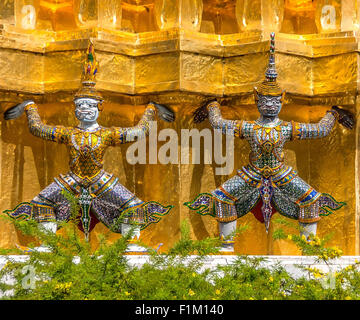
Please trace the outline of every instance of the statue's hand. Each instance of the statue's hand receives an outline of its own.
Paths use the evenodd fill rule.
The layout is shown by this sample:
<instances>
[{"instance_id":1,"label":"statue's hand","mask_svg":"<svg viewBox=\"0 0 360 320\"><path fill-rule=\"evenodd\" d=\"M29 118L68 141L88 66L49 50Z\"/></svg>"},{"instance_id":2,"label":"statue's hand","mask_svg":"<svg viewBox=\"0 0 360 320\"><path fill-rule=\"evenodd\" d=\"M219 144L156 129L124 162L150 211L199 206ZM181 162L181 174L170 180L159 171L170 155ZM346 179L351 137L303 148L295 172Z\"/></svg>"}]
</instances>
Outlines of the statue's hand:
<instances>
[{"instance_id":1,"label":"statue's hand","mask_svg":"<svg viewBox=\"0 0 360 320\"><path fill-rule=\"evenodd\" d=\"M10 108L4 112L4 119L7 120L15 119L21 116L23 113L25 109L25 106L34 102L31 100L27 100L23 102Z\"/></svg>"},{"instance_id":2,"label":"statue's hand","mask_svg":"<svg viewBox=\"0 0 360 320\"><path fill-rule=\"evenodd\" d=\"M212 100L208 100L204 103L197 109L193 112L194 123L199 123L203 121L208 118L208 111L207 107L209 103L216 101L218 100L214 99L210 99Z\"/></svg>"},{"instance_id":3,"label":"statue's hand","mask_svg":"<svg viewBox=\"0 0 360 320\"><path fill-rule=\"evenodd\" d=\"M349 110L342 109L337 106L333 106L332 109L332 110L336 111L339 117L338 118L338 122L345 127L349 129L353 129L355 122L355 118L352 112L348 111Z\"/></svg>"},{"instance_id":4,"label":"statue's hand","mask_svg":"<svg viewBox=\"0 0 360 320\"><path fill-rule=\"evenodd\" d=\"M175 119L175 113L167 106L160 104L158 104L152 101L148 103L151 104L155 106L158 112L159 117L165 121L169 122L173 122Z\"/></svg>"}]
</instances>

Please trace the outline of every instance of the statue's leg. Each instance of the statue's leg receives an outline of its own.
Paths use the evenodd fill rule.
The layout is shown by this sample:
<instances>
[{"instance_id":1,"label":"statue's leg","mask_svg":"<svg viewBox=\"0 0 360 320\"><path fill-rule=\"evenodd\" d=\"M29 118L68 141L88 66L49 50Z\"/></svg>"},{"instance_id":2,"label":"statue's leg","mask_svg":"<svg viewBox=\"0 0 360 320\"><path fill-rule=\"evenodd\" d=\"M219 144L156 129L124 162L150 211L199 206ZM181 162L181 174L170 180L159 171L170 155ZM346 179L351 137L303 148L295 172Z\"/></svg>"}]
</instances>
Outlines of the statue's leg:
<instances>
[{"instance_id":1,"label":"statue's leg","mask_svg":"<svg viewBox=\"0 0 360 320\"><path fill-rule=\"evenodd\" d=\"M218 188L212 192L215 210L216 218L218 220L219 226L220 239L222 240L222 245L220 249L221 252L234 252L234 238L236 234L236 220L240 217L250 212L252 206L257 202L259 195L256 188L252 187L242 179L239 175L236 175L228 180Z\"/></svg>"},{"instance_id":2,"label":"statue's leg","mask_svg":"<svg viewBox=\"0 0 360 320\"><path fill-rule=\"evenodd\" d=\"M299 222L300 229L300 233L301 237L303 235L308 239L311 234L314 236L316 235L317 229L317 223L319 222L307 223Z\"/></svg>"},{"instance_id":3,"label":"statue's leg","mask_svg":"<svg viewBox=\"0 0 360 320\"><path fill-rule=\"evenodd\" d=\"M184 205L202 215L210 215L215 217L219 224L220 238L222 241L222 245L219 251L230 252L234 252L234 239L236 228L236 220L241 217L250 212L260 198L260 194L257 188L247 183L238 173L219 187L210 193L200 193L193 201L187 202Z\"/></svg>"},{"instance_id":4,"label":"statue's leg","mask_svg":"<svg viewBox=\"0 0 360 320\"><path fill-rule=\"evenodd\" d=\"M41 229L54 233L56 233L57 229L57 223L55 222L40 222L39 225L40 225L39 228L43 228Z\"/></svg>"},{"instance_id":5,"label":"statue's leg","mask_svg":"<svg viewBox=\"0 0 360 320\"><path fill-rule=\"evenodd\" d=\"M32 200L33 208L33 218L39 223L38 226L39 230L46 233L49 232L56 233L57 227L56 222L49 220L51 219L55 220L56 218L54 208L50 202L39 195ZM39 246L34 248L35 251L42 252L51 252L51 248L43 244Z\"/></svg>"},{"instance_id":6,"label":"statue's leg","mask_svg":"<svg viewBox=\"0 0 360 320\"><path fill-rule=\"evenodd\" d=\"M316 235L317 228L317 224L320 219L319 215L321 206L320 200L322 195L314 189L297 175L296 177L286 184L276 189L274 198L278 211L283 215L298 220L300 228L300 236L304 235L308 239L311 234Z\"/></svg>"},{"instance_id":7,"label":"statue's leg","mask_svg":"<svg viewBox=\"0 0 360 320\"><path fill-rule=\"evenodd\" d=\"M134 242L138 241L140 237L140 226L136 225L133 225L129 223L122 223L121 226L121 234L124 236L131 234L128 246L127 247L125 252L147 252L146 248L135 243Z\"/></svg>"},{"instance_id":8,"label":"statue's leg","mask_svg":"<svg viewBox=\"0 0 360 320\"><path fill-rule=\"evenodd\" d=\"M124 217L123 222L121 225L121 235L125 236L130 234L130 238L128 246L125 252L147 252L146 248L135 243L139 240L141 233L141 225L144 221L143 211L139 209L144 202L134 196L134 198L126 205L127 209L124 210Z\"/></svg>"},{"instance_id":9,"label":"statue's leg","mask_svg":"<svg viewBox=\"0 0 360 320\"><path fill-rule=\"evenodd\" d=\"M233 220L235 221L227 222L219 222L219 230L220 238L222 241L222 245L220 251L223 252L233 252L234 250L234 239L236 230L237 220Z\"/></svg>"},{"instance_id":10,"label":"statue's leg","mask_svg":"<svg viewBox=\"0 0 360 320\"><path fill-rule=\"evenodd\" d=\"M131 238L126 252L147 252L146 248L139 246L134 243L139 239L141 226L144 222L144 214L141 210L137 210L144 202L139 199L125 187L118 182L105 193L97 196L92 203L92 207L96 212L99 220L112 229L112 231L120 233L124 236L129 234L131 231Z\"/></svg>"},{"instance_id":11,"label":"statue's leg","mask_svg":"<svg viewBox=\"0 0 360 320\"><path fill-rule=\"evenodd\" d=\"M114 232L117 232L126 235L130 232L132 232L127 251L130 252L146 252L147 249L134 243L140 238L140 231L147 227L149 224L159 222L162 216L167 214L171 210L172 206L165 206L153 201L145 202L137 198L135 194L131 192L125 187L116 181L108 188L101 187L107 191L100 193L92 200L92 208L95 212L99 220L107 226Z\"/></svg>"},{"instance_id":12,"label":"statue's leg","mask_svg":"<svg viewBox=\"0 0 360 320\"><path fill-rule=\"evenodd\" d=\"M62 189L58 184L54 182L41 191L31 202L33 206L32 212L34 217L32 218L39 222L39 227L40 231L56 233L57 229L57 221L67 221L69 218L71 213L70 210L70 205L68 201L62 193ZM47 246L41 244L40 246L33 249L40 252L49 252L52 250Z\"/></svg>"},{"instance_id":13,"label":"statue's leg","mask_svg":"<svg viewBox=\"0 0 360 320\"><path fill-rule=\"evenodd\" d=\"M57 223L55 222L39 222L39 228L41 231L48 232L56 233L57 229ZM51 248L43 244L41 244L41 245L33 249L36 251L41 252L51 252Z\"/></svg>"},{"instance_id":14,"label":"statue's leg","mask_svg":"<svg viewBox=\"0 0 360 320\"><path fill-rule=\"evenodd\" d=\"M121 226L121 234L125 236L129 234L130 232L131 236L130 236L132 240L138 240L140 237L140 226L130 225L132 224L126 223L122 223Z\"/></svg>"}]
</instances>

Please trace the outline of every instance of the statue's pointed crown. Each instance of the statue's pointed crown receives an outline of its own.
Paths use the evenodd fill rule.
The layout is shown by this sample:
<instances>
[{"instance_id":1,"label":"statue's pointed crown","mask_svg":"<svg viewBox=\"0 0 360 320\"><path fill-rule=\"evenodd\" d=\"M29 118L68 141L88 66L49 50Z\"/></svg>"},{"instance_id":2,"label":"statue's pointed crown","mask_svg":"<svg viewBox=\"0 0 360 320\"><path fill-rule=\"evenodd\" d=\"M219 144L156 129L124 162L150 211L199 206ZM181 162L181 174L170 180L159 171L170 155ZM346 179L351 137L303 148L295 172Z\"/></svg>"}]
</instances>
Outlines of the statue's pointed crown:
<instances>
[{"instance_id":1,"label":"statue's pointed crown","mask_svg":"<svg viewBox=\"0 0 360 320\"><path fill-rule=\"evenodd\" d=\"M82 77L82 86L78 92L76 93L74 98L91 98L96 99L102 101L103 99L101 95L97 92L95 88L96 84L96 75L99 70L99 65L96 57L93 43L92 43L90 39L85 61L84 62L83 72Z\"/></svg>"},{"instance_id":2,"label":"statue's pointed crown","mask_svg":"<svg viewBox=\"0 0 360 320\"><path fill-rule=\"evenodd\" d=\"M270 50L269 63L265 74L265 78L263 81L256 90L258 94L263 95L278 96L282 95L283 92L278 84L276 80L277 78L277 74L275 64L275 34L273 31L270 35Z\"/></svg>"}]
</instances>

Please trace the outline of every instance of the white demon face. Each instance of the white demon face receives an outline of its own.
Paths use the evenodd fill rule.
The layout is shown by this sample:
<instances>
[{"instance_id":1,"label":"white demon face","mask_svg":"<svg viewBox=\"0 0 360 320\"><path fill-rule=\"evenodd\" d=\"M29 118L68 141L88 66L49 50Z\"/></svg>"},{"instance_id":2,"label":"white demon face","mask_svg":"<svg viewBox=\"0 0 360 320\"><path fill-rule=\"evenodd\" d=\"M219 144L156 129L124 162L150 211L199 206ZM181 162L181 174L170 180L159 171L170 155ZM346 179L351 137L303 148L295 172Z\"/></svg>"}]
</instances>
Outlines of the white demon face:
<instances>
[{"instance_id":1,"label":"white demon face","mask_svg":"<svg viewBox=\"0 0 360 320\"><path fill-rule=\"evenodd\" d=\"M96 121L99 115L99 111L98 107L99 101L95 99L89 98L78 98L74 100L75 106L75 115L77 119L81 122L85 122L89 123L94 122Z\"/></svg>"}]
</instances>

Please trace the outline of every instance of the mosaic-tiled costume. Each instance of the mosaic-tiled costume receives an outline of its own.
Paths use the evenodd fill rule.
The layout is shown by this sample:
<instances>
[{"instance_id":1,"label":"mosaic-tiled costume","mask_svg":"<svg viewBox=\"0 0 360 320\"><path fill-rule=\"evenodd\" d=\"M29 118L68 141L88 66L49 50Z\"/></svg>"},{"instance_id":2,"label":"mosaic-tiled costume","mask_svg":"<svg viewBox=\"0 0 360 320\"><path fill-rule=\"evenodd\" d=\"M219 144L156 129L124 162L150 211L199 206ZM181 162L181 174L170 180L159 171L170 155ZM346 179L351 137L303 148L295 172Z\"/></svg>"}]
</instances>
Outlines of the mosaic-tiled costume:
<instances>
[{"instance_id":1,"label":"mosaic-tiled costume","mask_svg":"<svg viewBox=\"0 0 360 320\"><path fill-rule=\"evenodd\" d=\"M265 222L266 228L268 228L271 215L276 211L283 215L306 223L318 221L321 215L327 215L345 204L336 201L329 195L320 193L300 178L295 170L285 164L283 149L286 142L294 140L322 138L329 134L335 123L335 115L330 111L316 124L280 121L274 126L269 127L254 121L223 120L218 103L213 101L208 107L210 124L216 129L222 129L223 134L231 134L238 138L247 140L251 148L250 163L240 169L236 175L211 193L207 194L200 194L193 202L185 204L190 208L202 214L210 214L216 216L217 220L223 222L232 221L252 211L260 221Z\"/></svg>"},{"instance_id":2,"label":"mosaic-tiled costume","mask_svg":"<svg viewBox=\"0 0 360 320\"><path fill-rule=\"evenodd\" d=\"M337 201L329 195L317 191L298 176L297 172L292 168L284 163L284 144L289 141L296 140L323 138L330 133L337 119L341 123L350 128L353 124L347 112L337 107L333 107L318 123L300 123L292 121L288 122L278 118L285 92L281 90L276 81L274 34L271 34L270 58L265 80L255 90L255 99L261 116L257 121L234 120L226 120L222 118L218 102L214 101L203 106L196 110L194 117L195 122L200 122L208 117L213 128L222 130L222 133L232 135L238 138L247 140L251 148L248 164L240 169L236 175L212 192L200 194L191 202L184 203L185 205L201 214L211 214L224 226L252 211L257 219L265 223L266 231L268 231L271 216L276 212L305 224L315 224L322 215L327 215L342 207L345 203ZM229 244L233 244L233 240L229 240Z\"/></svg>"},{"instance_id":3,"label":"mosaic-tiled costume","mask_svg":"<svg viewBox=\"0 0 360 320\"><path fill-rule=\"evenodd\" d=\"M155 108L149 105L137 126L130 128L109 128L99 127L95 132L87 132L77 128L68 128L60 126L50 126L42 123L35 104L25 106L30 130L32 134L46 140L66 144L70 154L70 172L54 179L55 181L43 190L29 203L22 203L15 209L6 213L15 218L33 218L40 222L51 221L67 221L70 217L70 205L61 190L69 191L78 197L80 204L88 201L87 210L83 210L81 220L84 231L89 232L91 223L90 208L94 214L93 218L97 219L109 227L113 226L120 214L124 212L125 222L138 222L143 229L151 223L159 221L161 216L169 212L171 206L165 207L155 202L145 202L141 200L119 183L117 178L103 170L103 158L107 147L119 145L123 143L134 141L135 137L143 137L148 133L150 121L155 119ZM115 228L116 233L121 231Z\"/></svg>"},{"instance_id":4,"label":"mosaic-tiled costume","mask_svg":"<svg viewBox=\"0 0 360 320\"><path fill-rule=\"evenodd\" d=\"M121 232L121 225L135 223L143 229L152 223L156 223L171 210L172 206L164 206L154 201L145 202L139 199L121 184L115 176L103 170L103 160L106 149L111 146L115 146L144 138L149 132L150 121L155 121L157 109L163 107L154 103L150 103L138 124L134 127L124 128L103 128L96 123L97 115L94 119L95 127L89 128L54 126L45 125L39 116L37 106L32 101L24 104L30 131L34 135L43 139L64 144L68 147L70 157L69 172L54 179L55 181L43 190L29 203L22 203L13 210L4 211L10 216L17 219L34 219L39 222L60 221L68 221L71 217L71 205L63 193L67 191L76 197L81 208L81 217L79 226L87 235L99 220L115 232ZM102 102L102 98L95 88L95 76L98 70L98 64L95 57L93 44L90 43L87 54L87 59L84 66L83 86L75 96L75 106L80 99L89 99L95 102L97 113ZM19 116L24 109L21 104L7 111L6 119L13 119ZM172 115L166 114L168 121L172 120Z\"/></svg>"}]
</instances>

